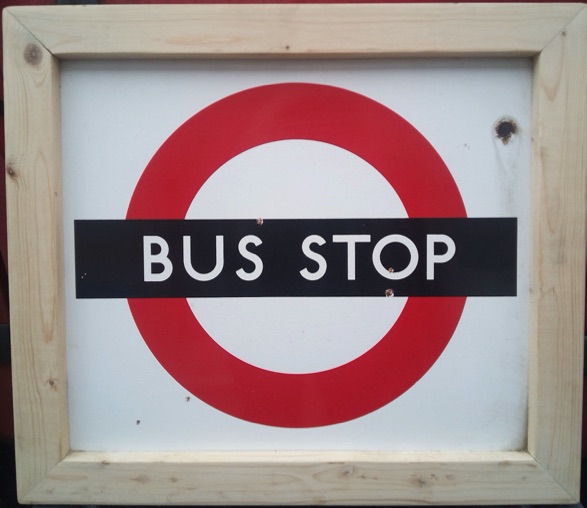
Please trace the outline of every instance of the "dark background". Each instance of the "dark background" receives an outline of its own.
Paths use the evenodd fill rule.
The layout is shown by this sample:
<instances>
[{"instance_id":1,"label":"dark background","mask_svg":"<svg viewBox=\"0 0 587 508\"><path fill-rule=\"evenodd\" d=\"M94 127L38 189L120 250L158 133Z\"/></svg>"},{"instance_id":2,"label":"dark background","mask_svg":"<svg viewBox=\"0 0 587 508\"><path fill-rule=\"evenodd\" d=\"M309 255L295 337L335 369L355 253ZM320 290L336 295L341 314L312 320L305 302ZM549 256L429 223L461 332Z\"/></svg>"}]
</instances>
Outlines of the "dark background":
<instances>
[{"instance_id":1,"label":"dark background","mask_svg":"<svg viewBox=\"0 0 587 508\"><path fill-rule=\"evenodd\" d=\"M16 499L16 483L14 467L14 431L12 415L12 388L10 359L8 277L7 266L8 266L6 228L5 183L4 178L0 178L0 508L6 508L18 506ZM203 3L317 3L316 0L298 0L294 2L286 0L258 0L254 1L244 0L224 0L204 1L176 0L171 2L147 0L112 0L90 1L40 0L22 0L0 1L1 8L11 5L52 5L75 4L140 4L175 3L182 4ZM4 167L4 127L3 104L3 84L0 80L0 152L1 166ZM584 417L583 432L583 457L587 456L585 419ZM320 0L320 3L368 3L359 1L349 2L334 2L330 0ZM581 495L582 505L587 494L584 479ZM391 0L369 0L369 3L395 3ZM435 0L416 0L421 3L427 3ZM492 0L497 3L504 0ZM585 416L586 404L583 404ZM0 69L1 67L1 51L0 53ZM583 462L585 471L585 458ZM403 0L409 2L414 0Z\"/></svg>"},{"instance_id":2,"label":"dark background","mask_svg":"<svg viewBox=\"0 0 587 508\"><path fill-rule=\"evenodd\" d=\"M416 218L412 219L277 219L265 220L262 228L252 219L224 220L75 220L76 298L213 297L244 297L383 296L390 286L396 296L516 296L517 220L513 218ZM378 242L392 234L402 235L412 241L418 252L418 262L414 271L405 277L391 280L377 272L371 257ZM163 240L169 251L164 257L173 267L166 279L161 281L144 281L143 238L153 235ZM433 280L427 279L427 237L431 234L445 234L456 243L456 251L449 261L435 264ZM183 239L186 235L192 238L190 256L192 268L208 275L216 266L216 236L223 237L222 271L211 280L196 281L185 270L183 260ZM396 276L406 269L412 258L406 246L395 242L386 246L378 257L384 269L393 268ZM305 267L313 273L317 270L317 263L302 253L301 245L309 235L317 235L325 241L324 245L313 245L310 251L320 254L327 263L326 273L317 280L308 281L298 272ZM242 268L248 273L253 270L253 263L238 253L241 239L252 235L263 243L246 249L263 261L263 272L253 280L242 280L236 273ZM356 257L354 280L348 273L348 241L333 242L335 235L358 235L369 235L370 241L357 243L354 247ZM447 245L440 241L433 249L437 255L447 252ZM152 262L152 273L163 273L162 262ZM157 255L163 250L157 245L145 250Z\"/></svg>"}]
</instances>

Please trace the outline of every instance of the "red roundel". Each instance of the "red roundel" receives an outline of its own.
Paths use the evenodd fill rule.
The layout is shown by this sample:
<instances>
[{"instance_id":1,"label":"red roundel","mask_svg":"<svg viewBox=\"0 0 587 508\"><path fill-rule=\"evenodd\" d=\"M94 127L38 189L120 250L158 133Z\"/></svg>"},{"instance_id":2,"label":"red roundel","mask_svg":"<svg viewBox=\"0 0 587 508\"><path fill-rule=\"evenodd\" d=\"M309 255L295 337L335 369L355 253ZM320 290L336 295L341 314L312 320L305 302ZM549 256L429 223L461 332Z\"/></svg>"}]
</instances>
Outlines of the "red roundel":
<instances>
[{"instance_id":1,"label":"red roundel","mask_svg":"<svg viewBox=\"0 0 587 508\"><path fill-rule=\"evenodd\" d=\"M129 206L127 219L184 219L196 194L207 179L226 162L240 153L265 143L291 139L320 141L346 149L365 160L381 173L398 194L410 218L464 218L466 213L460 193L447 167L429 142L404 119L383 105L357 93L331 86L303 83L283 83L248 89L222 99L194 115L171 135L152 158L136 187ZM316 427L344 422L377 410L402 394L417 382L437 360L452 336L464 308L466 297L409 297L397 321L376 345L359 357L343 365L324 371L300 374L280 373L256 367L228 353L203 329L184 298L148 299L128 299L132 315L147 345L164 368L188 391L215 408L237 418L261 424L284 427Z\"/></svg>"}]
</instances>

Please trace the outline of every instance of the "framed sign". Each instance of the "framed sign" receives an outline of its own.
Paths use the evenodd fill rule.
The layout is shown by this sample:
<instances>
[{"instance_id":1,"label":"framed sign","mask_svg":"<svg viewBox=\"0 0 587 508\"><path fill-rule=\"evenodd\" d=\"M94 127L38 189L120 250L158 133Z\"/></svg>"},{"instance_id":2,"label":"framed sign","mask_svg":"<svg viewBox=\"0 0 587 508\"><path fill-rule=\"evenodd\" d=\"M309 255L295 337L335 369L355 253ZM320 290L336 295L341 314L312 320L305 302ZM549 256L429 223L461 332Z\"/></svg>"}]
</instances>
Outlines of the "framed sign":
<instances>
[{"instance_id":1,"label":"framed sign","mask_svg":"<svg viewBox=\"0 0 587 508\"><path fill-rule=\"evenodd\" d=\"M585 245L585 177L587 10L580 4L381 5L218 5L13 7L3 12L7 147L6 158L18 491L21 503L138 504L480 504L578 503L579 494Z\"/></svg>"}]
</instances>

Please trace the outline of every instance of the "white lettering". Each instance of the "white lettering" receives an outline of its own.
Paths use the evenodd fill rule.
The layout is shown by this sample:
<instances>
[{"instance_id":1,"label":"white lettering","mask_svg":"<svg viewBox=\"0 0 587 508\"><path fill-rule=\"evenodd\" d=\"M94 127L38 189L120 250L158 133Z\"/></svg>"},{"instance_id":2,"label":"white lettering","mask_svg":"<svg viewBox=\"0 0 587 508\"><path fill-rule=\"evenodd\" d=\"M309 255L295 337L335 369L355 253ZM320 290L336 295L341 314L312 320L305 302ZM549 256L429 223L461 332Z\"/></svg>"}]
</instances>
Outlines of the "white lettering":
<instances>
[{"instance_id":1,"label":"white lettering","mask_svg":"<svg viewBox=\"0 0 587 508\"><path fill-rule=\"evenodd\" d=\"M438 263L445 263L451 260L454 256L456 252L456 246L454 240L448 236L443 234L429 234L427 237L427 249L426 272L427 280L434 280L434 265ZM435 243L444 243L448 250L443 254L435 254Z\"/></svg>"},{"instance_id":2,"label":"white lettering","mask_svg":"<svg viewBox=\"0 0 587 508\"><path fill-rule=\"evenodd\" d=\"M158 282L167 280L171 276L173 269L172 263L168 257L169 251L169 246L165 240L158 236L144 236L143 241L144 276L144 282ZM153 264L158 264L163 265L163 271L156 273L153 272ZM161 248L159 254L154 254L152 250L153 245L157 245Z\"/></svg>"},{"instance_id":3,"label":"white lettering","mask_svg":"<svg viewBox=\"0 0 587 508\"><path fill-rule=\"evenodd\" d=\"M373 264L378 273L384 277L391 280L398 280L406 278L414 272L417 266L419 258L417 247L410 239L403 235L397 234L393 234L382 238L376 245L373 251L372 258ZM381 261L381 255L383 248L392 243L399 243L407 247L410 254L410 261L404 270L396 271L390 267L384 267Z\"/></svg>"},{"instance_id":4,"label":"white lettering","mask_svg":"<svg viewBox=\"0 0 587 508\"><path fill-rule=\"evenodd\" d=\"M369 243L371 239L370 235L333 235L333 243L347 243L347 280L355 280L356 276L356 251L355 247L356 243Z\"/></svg>"},{"instance_id":5,"label":"white lettering","mask_svg":"<svg viewBox=\"0 0 587 508\"><path fill-rule=\"evenodd\" d=\"M207 273L200 273L193 268L191 258L191 239L188 235L183 237L183 259L185 270L194 280L203 281L210 281L217 277L222 271L224 264L224 245L223 236L216 236L216 263L214 269Z\"/></svg>"},{"instance_id":6,"label":"white lettering","mask_svg":"<svg viewBox=\"0 0 587 508\"><path fill-rule=\"evenodd\" d=\"M238 276L238 277L245 281L251 281L257 279L261 274L263 270L263 263L261 258L257 255L251 252L246 249L247 245L252 243L256 246L262 245L262 240L254 235L247 235L240 240L238 247L239 253L246 259L254 263L255 267L252 272L247 272L241 268L235 272Z\"/></svg>"},{"instance_id":7,"label":"white lettering","mask_svg":"<svg viewBox=\"0 0 587 508\"><path fill-rule=\"evenodd\" d=\"M325 245L325 239L318 235L311 235L304 239L302 246L302 250L305 256L318 264L318 268L315 272L311 272L306 268L305 268L299 272L306 280L313 281L318 280L323 277L327 269L327 262L323 256L311 250L310 247L312 244Z\"/></svg>"}]
</instances>

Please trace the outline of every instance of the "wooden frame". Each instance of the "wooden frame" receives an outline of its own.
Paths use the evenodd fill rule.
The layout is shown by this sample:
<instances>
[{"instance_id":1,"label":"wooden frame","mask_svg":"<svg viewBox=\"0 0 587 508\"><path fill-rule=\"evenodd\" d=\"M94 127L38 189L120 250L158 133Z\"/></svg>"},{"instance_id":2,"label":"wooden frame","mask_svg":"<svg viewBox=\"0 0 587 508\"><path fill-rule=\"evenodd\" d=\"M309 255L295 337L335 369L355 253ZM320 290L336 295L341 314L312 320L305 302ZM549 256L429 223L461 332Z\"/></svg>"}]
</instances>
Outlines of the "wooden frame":
<instances>
[{"instance_id":1,"label":"wooden frame","mask_svg":"<svg viewBox=\"0 0 587 508\"><path fill-rule=\"evenodd\" d=\"M14 381L18 494L21 503L146 504L466 504L577 503L579 496L585 247L584 226L585 167L587 162L587 8L582 4L248 5L10 7L3 12L6 140L12 348ZM69 450L68 438L67 381L65 347L63 230L61 210L59 68L60 59L276 57L328 58L526 56L534 59L532 204L531 315L528 442L525 450L501 452L277 452L101 453Z\"/></svg>"}]
</instances>

